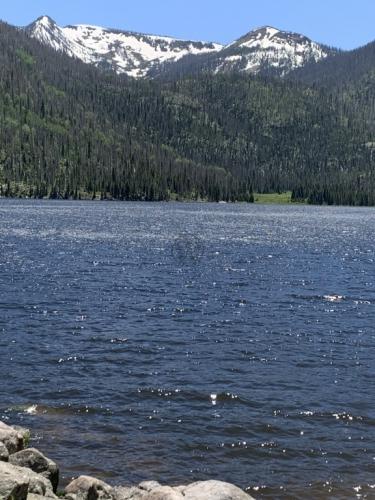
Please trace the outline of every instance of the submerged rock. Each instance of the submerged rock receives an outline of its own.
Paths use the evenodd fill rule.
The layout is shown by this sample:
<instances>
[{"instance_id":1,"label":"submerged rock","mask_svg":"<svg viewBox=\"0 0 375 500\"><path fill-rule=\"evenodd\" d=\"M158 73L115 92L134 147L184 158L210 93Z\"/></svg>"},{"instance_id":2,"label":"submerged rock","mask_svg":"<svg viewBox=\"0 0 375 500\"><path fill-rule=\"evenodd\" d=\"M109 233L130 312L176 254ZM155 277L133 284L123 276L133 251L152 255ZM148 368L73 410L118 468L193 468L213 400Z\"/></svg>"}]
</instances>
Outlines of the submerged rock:
<instances>
[{"instance_id":1,"label":"submerged rock","mask_svg":"<svg viewBox=\"0 0 375 500\"><path fill-rule=\"evenodd\" d=\"M29 448L13 454L9 458L9 462L14 465L28 468L44 477L51 482L53 490L56 493L59 479L59 470L57 464L45 456L38 450L34 448Z\"/></svg>"}]
</instances>

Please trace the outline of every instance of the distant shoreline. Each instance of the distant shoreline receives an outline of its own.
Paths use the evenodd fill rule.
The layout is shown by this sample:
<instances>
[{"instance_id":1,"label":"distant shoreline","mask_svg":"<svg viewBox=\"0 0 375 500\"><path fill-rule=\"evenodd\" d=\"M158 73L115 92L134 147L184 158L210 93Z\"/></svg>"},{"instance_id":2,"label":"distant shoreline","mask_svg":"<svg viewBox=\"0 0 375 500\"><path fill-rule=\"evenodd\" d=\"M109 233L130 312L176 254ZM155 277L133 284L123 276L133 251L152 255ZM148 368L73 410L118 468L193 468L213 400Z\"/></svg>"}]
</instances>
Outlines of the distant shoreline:
<instances>
[{"instance_id":1,"label":"distant shoreline","mask_svg":"<svg viewBox=\"0 0 375 500\"><path fill-rule=\"evenodd\" d=\"M181 203L200 203L204 204L208 203L215 204L243 204L250 205L254 204L259 205L271 204L278 205L300 205L309 204L306 202L302 202L292 201L292 193L290 192L276 193L253 193L254 201L251 202L239 200L231 201L222 200L214 201L201 198L197 199L174 195L170 199L160 200L147 200L143 199L135 200L125 199L120 199L108 197L101 198L100 196L93 197L85 194L79 198L49 197L37 198L25 196L0 196L0 199L22 200L51 201L93 201L98 202L102 201L113 202L136 202L159 203L168 203L172 202Z\"/></svg>"},{"instance_id":2,"label":"distant shoreline","mask_svg":"<svg viewBox=\"0 0 375 500\"><path fill-rule=\"evenodd\" d=\"M320 203L310 203L306 200L293 201L291 198L291 192L286 192L282 193L254 193L254 202L240 201L227 201L223 200L215 201L203 199L173 198L166 200L141 200L119 199L107 197L103 198L98 197L65 198L61 197L53 198L49 197L37 198L25 196L0 196L0 200L17 200L40 201L85 202L106 202L129 203L172 203L187 204L191 203L221 205L219 204L238 205L277 205L327 207L365 208L375 208L374 205L334 204Z\"/></svg>"}]
</instances>

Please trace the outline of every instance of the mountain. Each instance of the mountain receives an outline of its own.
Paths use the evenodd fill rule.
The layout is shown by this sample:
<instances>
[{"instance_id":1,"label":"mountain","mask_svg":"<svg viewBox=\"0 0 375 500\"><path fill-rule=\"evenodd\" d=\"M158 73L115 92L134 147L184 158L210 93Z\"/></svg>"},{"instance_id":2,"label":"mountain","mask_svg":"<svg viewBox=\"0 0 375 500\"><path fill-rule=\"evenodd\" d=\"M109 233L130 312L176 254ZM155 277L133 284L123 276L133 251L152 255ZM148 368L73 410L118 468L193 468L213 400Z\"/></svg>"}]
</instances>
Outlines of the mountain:
<instances>
[{"instance_id":1,"label":"mountain","mask_svg":"<svg viewBox=\"0 0 375 500\"><path fill-rule=\"evenodd\" d=\"M302 35L290 32L282 31L272 27L266 26L250 32L226 47L216 55L215 61L217 65L215 71L228 70L234 69L247 72L256 73L267 71L273 71L281 76L308 63L320 61L336 51L319 44Z\"/></svg>"},{"instance_id":2,"label":"mountain","mask_svg":"<svg viewBox=\"0 0 375 500\"><path fill-rule=\"evenodd\" d=\"M333 57L330 56L316 64L309 64L290 73L287 77L290 81L302 83L310 86L323 88L332 93L340 94L344 97L348 107L354 108L361 124L363 129L370 130L375 133L375 42L371 42L363 46L350 51L342 52ZM371 148L373 156L375 156L375 141L367 144Z\"/></svg>"},{"instance_id":3,"label":"mountain","mask_svg":"<svg viewBox=\"0 0 375 500\"><path fill-rule=\"evenodd\" d=\"M152 82L133 79L126 80L112 72L104 72L30 38L24 31L0 22L0 64L3 69L0 80L0 196L67 198L104 198L134 200L166 200L178 197L212 200L228 198L248 200L250 195L249 187L224 168L192 160L168 140L177 137L179 123L173 112L173 106L165 102L161 89Z\"/></svg>"},{"instance_id":4,"label":"mountain","mask_svg":"<svg viewBox=\"0 0 375 500\"><path fill-rule=\"evenodd\" d=\"M175 38L151 35L115 30L89 25L80 25L60 27L49 16L43 16L25 28L30 35L45 44L72 57L76 57L82 61L106 69L113 69L119 74L123 73L135 77L145 77L151 69L167 61L176 61L187 55L192 55L215 52L222 49L221 44L179 40Z\"/></svg>"},{"instance_id":5,"label":"mountain","mask_svg":"<svg viewBox=\"0 0 375 500\"><path fill-rule=\"evenodd\" d=\"M250 32L215 53L192 56L187 56L172 64L166 63L150 71L150 76L167 78L174 77L183 77L189 75L198 74L204 70L215 74L225 72L237 72L282 77L308 64L312 65L329 57L335 57L337 50L315 42L300 34L279 30L269 26L265 26Z\"/></svg>"},{"instance_id":6,"label":"mountain","mask_svg":"<svg viewBox=\"0 0 375 500\"><path fill-rule=\"evenodd\" d=\"M0 83L0 196L87 198L96 197L131 200L198 199L216 201L252 201L252 192L293 192L293 199L308 200L312 203L375 204L375 132L363 118L362 110L368 101L359 101L356 95L322 89L293 81L249 75L244 72L204 72L173 80L124 78L113 72L104 72L43 44L29 36L22 30L0 23L0 64L2 69Z\"/></svg>"},{"instance_id":7,"label":"mountain","mask_svg":"<svg viewBox=\"0 0 375 500\"><path fill-rule=\"evenodd\" d=\"M359 81L367 75L375 72L375 42L371 42L364 46L353 50L340 52L334 56L330 56L325 59L318 62L318 64L308 64L298 69L289 75L290 78L311 85L319 85L327 87L344 87L352 84L356 85Z\"/></svg>"},{"instance_id":8,"label":"mountain","mask_svg":"<svg viewBox=\"0 0 375 500\"><path fill-rule=\"evenodd\" d=\"M225 46L215 43L185 41L172 38L121 31L86 25L59 27L49 16L43 16L25 28L29 34L43 43L87 63L106 69L113 69L118 73L123 73L135 77L155 76L167 72L177 72L187 68L198 70L208 69L214 72L233 71L256 73L272 72L281 76L310 62L317 62L336 52L332 49L314 42L302 35L279 30L268 26L254 30L230 44Z\"/></svg>"}]
</instances>

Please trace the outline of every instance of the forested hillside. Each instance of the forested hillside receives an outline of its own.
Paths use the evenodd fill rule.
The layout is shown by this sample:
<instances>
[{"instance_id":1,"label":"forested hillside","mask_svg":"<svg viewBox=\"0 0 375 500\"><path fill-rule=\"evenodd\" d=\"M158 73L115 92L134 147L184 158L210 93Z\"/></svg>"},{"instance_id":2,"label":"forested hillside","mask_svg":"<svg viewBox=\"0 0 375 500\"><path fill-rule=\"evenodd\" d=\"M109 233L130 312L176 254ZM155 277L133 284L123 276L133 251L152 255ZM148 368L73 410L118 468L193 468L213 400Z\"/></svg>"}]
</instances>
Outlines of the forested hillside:
<instances>
[{"instance_id":1,"label":"forested hillside","mask_svg":"<svg viewBox=\"0 0 375 500\"><path fill-rule=\"evenodd\" d=\"M316 63L308 63L303 67L297 69L287 77L287 78L306 83L310 85L318 85L332 88L341 87L358 82L362 78L369 73L375 71L375 41L364 46L357 49L345 52L340 52Z\"/></svg>"},{"instance_id":2,"label":"forested hillside","mask_svg":"<svg viewBox=\"0 0 375 500\"><path fill-rule=\"evenodd\" d=\"M48 49L12 27L1 23L0 28L0 172L1 193L6 196L57 197L71 197L96 196L135 200L162 200L177 195L188 198L219 199L252 199L248 187L221 168L191 162L159 140L158 134L152 132L154 126L162 127L163 121L158 111L163 108L162 96L156 87L146 82L138 83L110 74L101 73L94 68Z\"/></svg>"},{"instance_id":3,"label":"forested hillside","mask_svg":"<svg viewBox=\"0 0 375 500\"><path fill-rule=\"evenodd\" d=\"M234 73L214 77L207 75L170 83L171 98L180 101L187 98L208 116L208 121L216 124L216 129L204 127L204 117L196 113L192 124L182 113L187 111L184 105L180 110L180 129L177 136L172 136L172 142L179 142L179 148L195 157L205 150L212 162L219 162L241 178L246 176L258 192L276 192L286 190L294 190L296 199L308 199L312 202L342 203L346 204L368 202L368 197L373 191L373 183L371 149L366 146L371 140L371 134L340 94L336 94L280 81L245 77ZM198 133L191 134L186 129L202 124Z\"/></svg>"},{"instance_id":4,"label":"forested hillside","mask_svg":"<svg viewBox=\"0 0 375 500\"><path fill-rule=\"evenodd\" d=\"M294 200L307 200L314 203L375 204L373 145L375 141L367 97L354 87L343 91L295 81L256 77L234 72L218 75L203 72L189 77L172 77L167 80L140 81L105 73L43 46L15 28L0 24L0 176L1 194L7 196L60 197L96 197L135 200L191 199L253 201L252 191L269 192L293 191ZM368 92L373 93L370 82Z\"/></svg>"},{"instance_id":5,"label":"forested hillside","mask_svg":"<svg viewBox=\"0 0 375 500\"><path fill-rule=\"evenodd\" d=\"M374 204L373 185L373 160L375 153L375 41L360 48L351 51L339 53L316 64L308 64L303 68L298 69L287 76L289 81L307 84L315 89L319 88L332 95L340 102L346 116L350 113L355 118L358 128L358 137L362 139L365 146L370 152L370 160L369 167L358 173L357 184L353 184L352 192L355 196L355 203ZM306 194L306 188L303 188L302 194Z\"/></svg>"}]
</instances>

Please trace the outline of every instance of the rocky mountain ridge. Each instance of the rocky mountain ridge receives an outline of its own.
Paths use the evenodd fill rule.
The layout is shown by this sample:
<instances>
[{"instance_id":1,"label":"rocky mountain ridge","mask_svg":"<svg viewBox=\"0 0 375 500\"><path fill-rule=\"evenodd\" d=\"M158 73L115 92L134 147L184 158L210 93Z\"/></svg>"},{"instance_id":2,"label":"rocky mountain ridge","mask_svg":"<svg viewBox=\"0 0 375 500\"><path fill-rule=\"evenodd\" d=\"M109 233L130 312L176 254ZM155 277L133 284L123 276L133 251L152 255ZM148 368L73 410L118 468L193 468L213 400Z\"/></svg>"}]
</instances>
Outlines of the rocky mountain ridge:
<instances>
[{"instance_id":1,"label":"rocky mountain ridge","mask_svg":"<svg viewBox=\"0 0 375 500\"><path fill-rule=\"evenodd\" d=\"M88 63L104 69L111 69L119 73L138 78L147 76L150 69L167 61L176 61L187 55L191 55L214 52L221 50L223 45L211 43L179 40L171 37L160 36L115 30L89 25L80 25L60 27L49 16L42 16L24 29L33 37L57 50Z\"/></svg>"},{"instance_id":2,"label":"rocky mountain ridge","mask_svg":"<svg viewBox=\"0 0 375 500\"><path fill-rule=\"evenodd\" d=\"M271 70L282 76L308 63L320 61L336 51L317 43L302 35L284 31L268 26L251 31L228 45L210 42L181 40L170 37L151 35L111 29L88 25L80 25L61 27L48 16L42 16L25 28L32 37L57 50L103 69L113 70L118 73L137 78L145 78L169 69L187 59L190 65L195 65L199 68L208 69L216 73L226 71L237 71L255 73Z\"/></svg>"}]
</instances>

